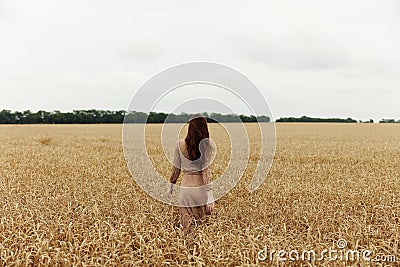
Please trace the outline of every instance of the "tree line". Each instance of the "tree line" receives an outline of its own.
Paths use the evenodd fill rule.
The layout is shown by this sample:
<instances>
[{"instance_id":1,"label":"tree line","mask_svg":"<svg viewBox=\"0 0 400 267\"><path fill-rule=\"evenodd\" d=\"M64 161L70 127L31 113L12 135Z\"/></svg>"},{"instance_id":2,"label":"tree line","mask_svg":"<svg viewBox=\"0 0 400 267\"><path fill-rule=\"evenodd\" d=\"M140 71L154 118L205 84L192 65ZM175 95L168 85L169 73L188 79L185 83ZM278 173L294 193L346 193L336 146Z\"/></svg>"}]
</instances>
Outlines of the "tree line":
<instances>
[{"instance_id":1,"label":"tree line","mask_svg":"<svg viewBox=\"0 0 400 267\"><path fill-rule=\"evenodd\" d=\"M397 120L397 121L394 119L382 119L378 122L381 123L400 123L400 120Z\"/></svg>"},{"instance_id":2,"label":"tree line","mask_svg":"<svg viewBox=\"0 0 400 267\"><path fill-rule=\"evenodd\" d=\"M276 120L276 122L323 122L342 123L357 123L357 120L350 118L345 119L335 118L315 118L304 116L303 116L299 118L291 117L281 118Z\"/></svg>"},{"instance_id":3,"label":"tree line","mask_svg":"<svg viewBox=\"0 0 400 267\"><path fill-rule=\"evenodd\" d=\"M91 110L73 110L72 112L48 111L41 110L36 112L32 112L28 110L22 112L18 111L13 112L9 110L4 110L0 111L0 124L85 124L108 123L177 123L184 123L188 121L193 114L184 113L178 114L170 114L159 112L150 112L149 114L141 112L132 111L128 112L124 110L115 111L90 109ZM205 112L201 114L206 117L208 122L261 122L269 122L270 118L263 115L257 117L252 115L249 116L245 115L225 114L213 113L209 114Z\"/></svg>"},{"instance_id":4,"label":"tree line","mask_svg":"<svg viewBox=\"0 0 400 267\"><path fill-rule=\"evenodd\" d=\"M90 110L75 110L72 112L61 112L56 110L51 112L42 110L35 112L31 112L30 110L22 111L23 112L17 111L13 112L9 110L4 110L0 111L0 123L3 124L72 124L109 123L122 123L126 111L118 111L98 110L92 109Z\"/></svg>"},{"instance_id":5,"label":"tree line","mask_svg":"<svg viewBox=\"0 0 400 267\"><path fill-rule=\"evenodd\" d=\"M72 112L48 111L41 110L36 112L31 112L30 110L22 111L12 111L3 109L0 113L0 124L84 124L107 123L186 123L193 114L184 113L178 114L169 114L161 112L151 112L147 114L143 112L119 110L117 111L91 109L89 110L73 110ZM270 117L262 115L260 116L210 113L204 112L203 114L209 123L218 122L271 122ZM357 123L357 120L350 118L345 119L335 118L314 118L306 116L298 117L283 117L276 120L276 122L326 122L349 123ZM378 123L400 123L400 120L390 119L382 119ZM371 123L375 122L371 118L369 121L365 121L365 123Z\"/></svg>"},{"instance_id":6,"label":"tree line","mask_svg":"<svg viewBox=\"0 0 400 267\"><path fill-rule=\"evenodd\" d=\"M337 118L314 118L306 116L303 116L298 118L294 117L284 117L276 120L276 122L319 122L346 123L357 123L357 121L357 120L350 118L345 119ZM381 123L400 123L400 120L390 119L382 119L378 122ZM363 121L359 120L358 122L361 123L374 123L374 119L369 119L371 120Z\"/></svg>"}]
</instances>

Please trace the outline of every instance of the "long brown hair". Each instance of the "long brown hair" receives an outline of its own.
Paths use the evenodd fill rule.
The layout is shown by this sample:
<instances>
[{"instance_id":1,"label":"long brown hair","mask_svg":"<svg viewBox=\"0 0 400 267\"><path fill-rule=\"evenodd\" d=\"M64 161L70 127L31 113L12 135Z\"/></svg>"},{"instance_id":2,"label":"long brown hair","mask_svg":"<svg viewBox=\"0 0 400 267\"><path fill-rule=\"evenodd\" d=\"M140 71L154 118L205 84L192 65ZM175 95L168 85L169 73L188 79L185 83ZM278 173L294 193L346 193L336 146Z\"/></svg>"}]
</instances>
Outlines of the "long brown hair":
<instances>
[{"instance_id":1,"label":"long brown hair","mask_svg":"<svg viewBox=\"0 0 400 267\"><path fill-rule=\"evenodd\" d=\"M199 147L200 143L203 139L208 138L201 143L202 147L201 150L206 151L209 147L209 133L208 128L207 121L205 117L201 115L195 115L191 117L189 122L188 131L185 141L187 149L189 156L189 160L193 161L198 159L202 156Z\"/></svg>"}]
</instances>

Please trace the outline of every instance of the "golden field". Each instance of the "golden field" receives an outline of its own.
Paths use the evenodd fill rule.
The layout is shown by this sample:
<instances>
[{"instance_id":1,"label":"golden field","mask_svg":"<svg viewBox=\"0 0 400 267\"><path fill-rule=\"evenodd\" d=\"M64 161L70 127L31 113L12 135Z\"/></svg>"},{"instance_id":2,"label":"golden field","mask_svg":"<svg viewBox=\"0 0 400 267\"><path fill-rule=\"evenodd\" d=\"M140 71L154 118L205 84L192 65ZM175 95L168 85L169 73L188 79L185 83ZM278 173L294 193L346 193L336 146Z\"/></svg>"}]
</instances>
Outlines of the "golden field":
<instances>
[{"instance_id":1,"label":"golden field","mask_svg":"<svg viewBox=\"0 0 400 267\"><path fill-rule=\"evenodd\" d=\"M251 152L249 165L243 178L232 191L216 202L215 213L205 222L196 227L189 236L183 236L177 227L179 218L178 208L163 204L147 196L136 184L129 172L123 154L122 125L0 125L0 265L30 266L47 265L72 266L114 265L119 266L145 265L156 266L166 265L223 266L257 265L312 266L310 261L296 261L258 260L258 252L266 247L277 250L298 250L311 249L318 251L334 247L336 240L346 239L348 249L358 250L367 249L378 255L391 255L397 258L397 263L384 262L326 261L315 262L316 266L381 265L397 266L400 261L400 124L281 124L276 125L277 147L273 165L263 185L253 193L249 193L246 187L254 172L257 162L258 131L255 124L246 124L250 137ZM148 125L148 151L158 171L168 178L172 167L160 152L161 148L159 139L160 125ZM221 127L210 123L210 133L219 149L211 170L215 176L223 172L229 158L230 144Z\"/></svg>"}]
</instances>

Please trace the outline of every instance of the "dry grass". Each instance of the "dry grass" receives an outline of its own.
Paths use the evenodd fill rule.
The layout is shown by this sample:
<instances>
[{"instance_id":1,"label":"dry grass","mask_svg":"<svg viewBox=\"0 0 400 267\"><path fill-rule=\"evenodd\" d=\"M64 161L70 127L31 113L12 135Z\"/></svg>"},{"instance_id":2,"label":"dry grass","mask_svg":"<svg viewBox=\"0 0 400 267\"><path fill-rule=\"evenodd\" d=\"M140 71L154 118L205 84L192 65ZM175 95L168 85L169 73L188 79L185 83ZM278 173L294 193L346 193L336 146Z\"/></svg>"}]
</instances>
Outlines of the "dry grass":
<instances>
[{"instance_id":1,"label":"dry grass","mask_svg":"<svg viewBox=\"0 0 400 267\"><path fill-rule=\"evenodd\" d=\"M46 137L44 138L40 138L39 141L42 145L50 145L51 139L52 138Z\"/></svg>"},{"instance_id":2,"label":"dry grass","mask_svg":"<svg viewBox=\"0 0 400 267\"><path fill-rule=\"evenodd\" d=\"M241 182L231 192L216 203L216 211L209 221L198 226L189 238L183 238L175 227L178 220L177 209L160 203L141 191L130 176L122 152L120 125L60 125L0 126L0 217L0 263L8 265L74 265L78 266L97 265L211 265L224 266L247 265L271 265L271 261L257 262L257 252L266 246L272 249L313 249L317 251L332 247L332 242L340 238L346 239L350 249L371 249L374 253L393 254L399 261L400 213L400 125L344 124L277 124L277 151L272 169L265 183L253 194L248 193L246 187L255 168L256 161L257 133L249 123L252 151L250 166ZM158 158L158 134L148 136L155 141L150 154L158 162L166 162L156 168L168 177L171 168L163 158ZM223 145L212 172L217 175L223 171L228 147ZM210 131L217 144L224 144L224 136L215 124ZM343 266L344 262L318 262L318 264ZM48 141L38 141L43 136L51 136ZM151 125L155 133L159 130L156 125ZM290 264L300 265L308 262L295 262Z\"/></svg>"}]
</instances>

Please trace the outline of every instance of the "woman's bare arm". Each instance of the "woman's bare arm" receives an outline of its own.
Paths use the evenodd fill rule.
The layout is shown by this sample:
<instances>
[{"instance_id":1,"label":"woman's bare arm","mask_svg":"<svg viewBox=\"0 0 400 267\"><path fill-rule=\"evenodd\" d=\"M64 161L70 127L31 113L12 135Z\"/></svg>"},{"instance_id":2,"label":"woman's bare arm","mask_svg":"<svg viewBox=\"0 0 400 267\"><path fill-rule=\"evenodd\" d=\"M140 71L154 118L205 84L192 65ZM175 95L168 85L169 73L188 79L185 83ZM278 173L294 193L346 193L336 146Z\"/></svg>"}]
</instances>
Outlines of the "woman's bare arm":
<instances>
[{"instance_id":1,"label":"woman's bare arm","mask_svg":"<svg viewBox=\"0 0 400 267\"><path fill-rule=\"evenodd\" d=\"M212 188L212 178L211 165L210 167L211 161L211 151L207 151L209 152L206 155L206 162L205 160L206 167L203 171L203 184L205 185L205 189L207 196L207 204L206 209L209 214L213 211L214 207L214 198Z\"/></svg>"},{"instance_id":2,"label":"woman's bare arm","mask_svg":"<svg viewBox=\"0 0 400 267\"><path fill-rule=\"evenodd\" d=\"M170 182L174 184L176 183L181 171L181 163L179 149L179 139L178 142L177 142L174 154L173 166L172 171L170 178Z\"/></svg>"}]
</instances>

